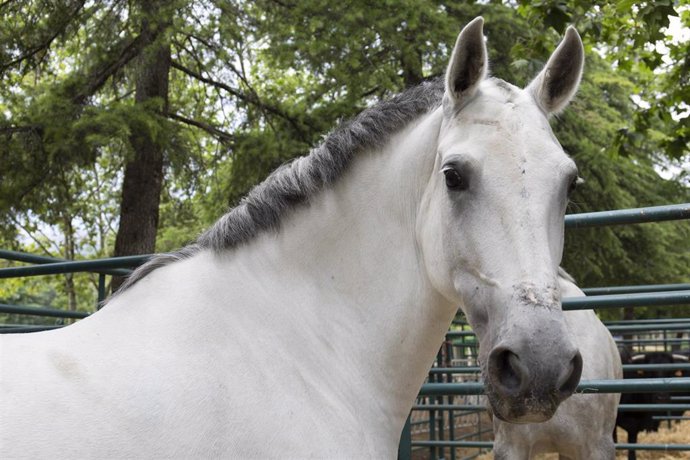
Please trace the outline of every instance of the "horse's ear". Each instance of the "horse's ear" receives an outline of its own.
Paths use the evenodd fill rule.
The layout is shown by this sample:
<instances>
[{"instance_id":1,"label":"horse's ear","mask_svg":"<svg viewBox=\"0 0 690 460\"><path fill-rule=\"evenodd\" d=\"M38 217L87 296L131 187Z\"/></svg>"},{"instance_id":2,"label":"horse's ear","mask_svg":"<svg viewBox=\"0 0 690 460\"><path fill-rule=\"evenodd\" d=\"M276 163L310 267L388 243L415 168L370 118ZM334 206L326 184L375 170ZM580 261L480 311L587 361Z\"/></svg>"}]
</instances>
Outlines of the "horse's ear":
<instances>
[{"instance_id":1,"label":"horse's ear","mask_svg":"<svg viewBox=\"0 0 690 460\"><path fill-rule=\"evenodd\" d=\"M487 53L484 41L483 30L483 17L477 17L464 27L457 39L445 76L445 88L444 107L455 109L462 107L476 92L479 84L485 76L487 71Z\"/></svg>"},{"instance_id":2,"label":"horse's ear","mask_svg":"<svg viewBox=\"0 0 690 460\"><path fill-rule=\"evenodd\" d=\"M559 112L566 106L577 91L581 77L584 64L584 48L579 35L571 25L566 31L565 37L551 56L543 69L532 82L528 85L527 89L533 96L539 106L547 113Z\"/></svg>"}]
</instances>

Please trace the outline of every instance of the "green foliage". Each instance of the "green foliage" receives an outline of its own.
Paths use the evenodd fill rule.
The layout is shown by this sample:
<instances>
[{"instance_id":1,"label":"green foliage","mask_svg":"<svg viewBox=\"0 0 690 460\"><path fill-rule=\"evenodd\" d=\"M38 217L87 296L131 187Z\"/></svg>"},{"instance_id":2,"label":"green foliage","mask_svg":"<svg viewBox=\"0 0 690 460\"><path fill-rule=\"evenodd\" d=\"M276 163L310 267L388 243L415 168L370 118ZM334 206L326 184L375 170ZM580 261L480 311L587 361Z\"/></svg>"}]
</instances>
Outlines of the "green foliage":
<instances>
[{"instance_id":1,"label":"green foliage","mask_svg":"<svg viewBox=\"0 0 690 460\"><path fill-rule=\"evenodd\" d=\"M690 202L690 190L677 182L660 178L654 162L655 142L639 142L638 148L622 154L615 141L621 130L631 129L630 118L634 112L634 107L629 98L631 83L622 72L613 75L601 59L590 58L588 71L573 106L554 122L554 129L565 150L571 154L577 162L585 182L573 196L569 212L582 212L650 206L666 203ZM685 221L664 223L567 230L563 265L584 286L659 284L688 281L690 261L690 229ZM615 311L604 311L603 317L613 317L619 314ZM636 315L643 316L648 312L644 309L636 309Z\"/></svg>"},{"instance_id":2,"label":"green foliage","mask_svg":"<svg viewBox=\"0 0 690 460\"><path fill-rule=\"evenodd\" d=\"M170 251L189 242L280 164L308 151L342 119L353 116L368 105L443 72L459 29L477 14L485 16L492 75L525 86L544 63L568 25L574 24L584 38L588 59L582 87L571 107L551 123L565 149L575 158L586 181L573 197L570 213L690 201L688 162L689 41L672 41L667 32L670 17L690 28L690 6L686 0L596 2L556 0L475 3L426 1L338 2L319 0L196 1L175 0L163 7L173 20L162 36L171 44L172 62L168 99L137 103L134 94L138 57L149 51L138 48L139 23L157 19L135 2L88 2L63 0L56 2L7 1L0 9L0 247L31 250L48 255L89 258L111 254L117 224L123 164L132 156L131 136L144 133L165 150L165 190L161 198L157 251ZM567 231L564 264L583 286L690 281L690 229L682 222ZM68 306L68 289L63 276L7 282L0 286L0 301ZM95 278L82 274L74 280L80 308L93 308ZM664 180L657 171L675 169L674 178Z\"/></svg>"}]
</instances>

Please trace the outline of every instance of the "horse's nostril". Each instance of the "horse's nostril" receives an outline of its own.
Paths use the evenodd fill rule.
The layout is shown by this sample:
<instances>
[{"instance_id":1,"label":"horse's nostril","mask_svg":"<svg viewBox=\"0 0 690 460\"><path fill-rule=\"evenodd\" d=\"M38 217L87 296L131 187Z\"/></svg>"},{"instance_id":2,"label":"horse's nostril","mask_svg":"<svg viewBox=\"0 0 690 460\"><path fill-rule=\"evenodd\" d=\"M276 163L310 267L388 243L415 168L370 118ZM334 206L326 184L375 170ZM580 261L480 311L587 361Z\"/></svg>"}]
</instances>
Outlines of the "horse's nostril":
<instances>
[{"instance_id":1,"label":"horse's nostril","mask_svg":"<svg viewBox=\"0 0 690 460\"><path fill-rule=\"evenodd\" d=\"M581 355L578 351L569 363L568 367L559 380L559 385L558 387L561 400L564 400L574 393L580 380L583 364Z\"/></svg>"},{"instance_id":2,"label":"horse's nostril","mask_svg":"<svg viewBox=\"0 0 690 460\"><path fill-rule=\"evenodd\" d=\"M504 348L502 349L495 349L490 356L490 370L497 384L505 391L509 393L513 393L518 392L523 384L527 380L528 371L522 363L517 355L508 349Z\"/></svg>"}]
</instances>

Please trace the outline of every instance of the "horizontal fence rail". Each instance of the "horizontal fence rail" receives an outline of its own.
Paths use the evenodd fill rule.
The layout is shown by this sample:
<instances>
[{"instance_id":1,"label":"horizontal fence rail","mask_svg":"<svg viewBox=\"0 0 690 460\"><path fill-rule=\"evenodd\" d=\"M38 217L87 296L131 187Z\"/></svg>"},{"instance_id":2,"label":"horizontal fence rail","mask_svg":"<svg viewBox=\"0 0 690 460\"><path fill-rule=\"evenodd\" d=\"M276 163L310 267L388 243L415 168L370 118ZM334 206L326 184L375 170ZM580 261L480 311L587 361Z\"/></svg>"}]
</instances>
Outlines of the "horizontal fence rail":
<instances>
[{"instance_id":1,"label":"horizontal fence rail","mask_svg":"<svg viewBox=\"0 0 690 460\"><path fill-rule=\"evenodd\" d=\"M113 268L127 268L135 267L144 263L152 256L145 255L143 256L126 256L103 259L84 260L47 263L40 265L21 267L12 267L0 269L0 279L6 278L61 274L86 271L95 271Z\"/></svg>"},{"instance_id":2,"label":"horizontal fence rail","mask_svg":"<svg viewBox=\"0 0 690 460\"><path fill-rule=\"evenodd\" d=\"M644 293L624 294L602 295L564 298L562 302L563 310L576 310L602 308L629 307L638 306L660 306L681 305L690 303L690 290L683 290L655 293Z\"/></svg>"},{"instance_id":3,"label":"horizontal fence rail","mask_svg":"<svg viewBox=\"0 0 690 460\"><path fill-rule=\"evenodd\" d=\"M593 212L565 215L565 228L577 228L642 223L690 219L690 203L669 205L618 210Z\"/></svg>"},{"instance_id":4,"label":"horizontal fence rail","mask_svg":"<svg viewBox=\"0 0 690 460\"><path fill-rule=\"evenodd\" d=\"M605 287L598 287L582 288L583 292L587 295L598 295L621 294L641 293L650 292L681 291L686 290L690 290L690 283L677 283L675 284L638 285Z\"/></svg>"},{"instance_id":5,"label":"horizontal fence rail","mask_svg":"<svg viewBox=\"0 0 690 460\"><path fill-rule=\"evenodd\" d=\"M622 412L654 412L677 411L683 411L690 410L690 404L620 404L618 410ZM411 410L418 411L465 411L470 412L483 411L488 409L487 405L451 404L422 404L413 406Z\"/></svg>"},{"instance_id":6,"label":"horizontal fence rail","mask_svg":"<svg viewBox=\"0 0 690 460\"><path fill-rule=\"evenodd\" d=\"M475 448L493 448L493 442L489 441L444 441L422 440L416 441L412 440L412 446L427 447L452 447ZM637 443L633 444L625 443L619 443L614 446L619 450L643 450L666 451L679 451L690 450L690 444L645 444Z\"/></svg>"},{"instance_id":7,"label":"horizontal fence rail","mask_svg":"<svg viewBox=\"0 0 690 460\"><path fill-rule=\"evenodd\" d=\"M24 253L15 251L4 250L0 250L0 259L30 263L39 264L70 262L70 260ZM128 275L132 271L129 269L120 269L117 268L113 269L97 269L91 270L88 272L98 273L121 276ZM95 259L98 260L105 260L103 259Z\"/></svg>"},{"instance_id":8,"label":"horizontal fence rail","mask_svg":"<svg viewBox=\"0 0 690 460\"><path fill-rule=\"evenodd\" d=\"M606 326L610 332L648 332L657 331L661 332L666 331L674 331L685 330L690 332L690 322L678 322L676 323L668 323L663 325L655 324L614 324Z\"/></svg>"},{"instance_id":9,"label":"horizontal fence rail","mask_svg":"<svg viewBox=\"0 0 690 460\"><path fill-rule=\"evenodd\" d=\"M88 313L82 312L58 309L53 308L24 306L19 305L0 304L0 313L17 314L39 316L65 318L82 319L90 315Z\"/></svg>"},{"instance_id":10,"label":"horizontal fence rail","mask_svg":"<svg viewBox=\"0 0 690 460\"><path fill-rule=\"evenodd\" d=\"M611 380L586 380L579 383L576 392L585 394L594 393L605 393L638 392L643 393L663 391L672 393L679 392L690 392L690 378L641 378L639 379ZM464 383L424 383L418 395L422 396L455 395L475 395L484 394L484 382L466 382Z\"/></svg>"},{"instance_id":11,"label":"horizontal fence rail","mask_svg":"<svg viewBox=\"0 0 690 460\"><path fill-rule=\"evenodd\" d=\"M647 322L636 324L621 324L611 323L605 325L612 332L672 331L682 330L686 330L690 331L690 321L686 320L675 319L666 323ZM452 330L446 333L446 338L476 337L474 332L470 330ZM567 305L564 309L569 310L572 304L570 299L580 299L578 298L565 298L563 303ZM604 299L617 304L621 299ZM598 297L609 297L607 296L597 296L593 302L595 304L600 302ZM670 301L674 302L678 301L678 296L672 296ZM680 296L681 300L684 297Z\"/></svg>"},{"instance_id":12,"label":"horizontal fence rail","mask_svg":"<svg viewBox=\"0 0 690 460\"><path fill-rule=\"evenodd\" d=\"M0 334L26 333L46 331L55 329L59 329L64 327L64 325L5 325L0 325Z\"/></svg>"},{"instance_id":13,"label":"horizontal fence rail","mask_svg":"<svg viewBox=\"0 0 690 460\"><path fill-rule=\"evenodd\" d=\"M622 366L623 370L636 371L665 371L686 370L690 371L690 363L665 363L663 364L625 364ZM465 366L461 367L434 367L429 370L429 374L476 374L480 372L480 368L477 366Z\"/></svg>"}]
</instances>

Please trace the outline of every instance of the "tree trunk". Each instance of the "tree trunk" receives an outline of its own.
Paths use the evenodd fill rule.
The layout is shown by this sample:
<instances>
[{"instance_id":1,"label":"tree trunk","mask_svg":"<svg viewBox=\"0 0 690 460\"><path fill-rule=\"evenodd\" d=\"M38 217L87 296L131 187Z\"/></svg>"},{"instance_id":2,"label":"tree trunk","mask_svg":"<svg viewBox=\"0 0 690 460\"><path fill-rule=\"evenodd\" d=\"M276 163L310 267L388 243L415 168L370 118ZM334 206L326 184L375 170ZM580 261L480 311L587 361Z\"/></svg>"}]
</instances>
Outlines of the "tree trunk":
<instances>
[{"instance_id":1,"label":"tree trunk","mask_svg":"<svg viewBox=\"0 0 690 460\"><path fill-rule=\"evenodd\" d=\"M74 260L75 253L74 232L72 221L72 218L68 216L63 216L64 234L65 238L63 255L66 260ZM75 286L73 277L74 273L65 273L65 289L68 299L68 310L73 311L77 311L77 302ZM74 320L66 319L63 321L67 324L71 324Z\"/></svg>"},{"instance_id":2,"label":"tree trunk","mask_svg":"<svg viewBox=\"0 0 690 460\"><path fill-rule=\"evenodd\" d=\"M159 215L159 207L163 176L163 166L164 146L160 139L155 137L145 124L133 124L130 141L134 157L125 165L119 226L116 238L114 256L145 254L154 252ZM169 74L171 57L169 43L165 38L165 29L170 23L167 0L146 2L142 1L139 5L140 11L144 13L141 26L141 33L144 40L144 47L136 62L136 77L135 100L136 104L147 104L151 112L150 117L164 117L168 109ZM122 279L114 279L112 285L114 291L121 285ZM157 107L162 113L158 113L151 107Z\"/></svg>"},{"instance_id":3,"label":"tree trunk","mask_svg":"<svg viewBox=\"0 0 690 460\"><path fill-rule=\"evenodd\" d=\"M404 84L406 88L415 86L421 83L424 79L422 58L421 54L414 45L414 37L407 37L407 45L401 49L400 63L401 65Z\"/></svg>"}]
</instances>

